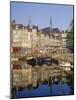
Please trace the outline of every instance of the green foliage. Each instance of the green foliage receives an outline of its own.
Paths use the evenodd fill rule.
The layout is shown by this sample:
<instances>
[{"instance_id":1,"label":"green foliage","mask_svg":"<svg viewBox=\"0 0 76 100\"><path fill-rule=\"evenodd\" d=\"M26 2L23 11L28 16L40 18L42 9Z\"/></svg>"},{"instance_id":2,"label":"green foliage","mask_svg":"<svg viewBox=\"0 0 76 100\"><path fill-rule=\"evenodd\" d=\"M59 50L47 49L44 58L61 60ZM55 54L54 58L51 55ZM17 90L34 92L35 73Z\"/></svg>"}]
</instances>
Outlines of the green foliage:
<instances>
[{"instance_id":1,"label":"green foliage","mask_svg":"<svg viewBox=\"0 0 76 100\"><path fill-rule=\"evenodd\" d=\"M70 47L73 51L74 47L74 25L73 20L72 20L69 27L69 31L67 30L66 29L67 35L67 45L69 49Z\"/></svg>"}]
</instances>

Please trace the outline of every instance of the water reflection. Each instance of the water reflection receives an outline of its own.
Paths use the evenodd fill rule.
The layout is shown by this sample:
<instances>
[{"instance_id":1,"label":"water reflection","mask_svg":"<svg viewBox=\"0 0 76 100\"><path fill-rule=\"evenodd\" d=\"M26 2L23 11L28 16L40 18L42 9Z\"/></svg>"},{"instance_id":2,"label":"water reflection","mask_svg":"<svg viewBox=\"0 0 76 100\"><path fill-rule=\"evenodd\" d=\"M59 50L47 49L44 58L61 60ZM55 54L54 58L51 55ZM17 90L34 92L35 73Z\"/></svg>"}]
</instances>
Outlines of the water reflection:
<instances>
[{"instance_id":1,"label":"water reflection","mask_svg":"<svg viewBox=\"0 0 76 100\"><path fill-rule=\"evenodd\" d=\"M49 86L50 85L46 84L44 86L44 84L39 86L38 88L25 89L22 91L18 91L16 94L17 99L19 96L19 98L22 97L29 97L42 96L55 96L64 95L68 95L72 94L71 91L70 87L65 83L66 84L61 85L61 83L57 84L53 84Z\"/></svg>"},{"instance_id":2,"label":"water reflection","mask_svg":"<svg viewBox=\"0 0 76 100\"><path fill-rule=\"evenodd\" d=\"M18 98L22 97L20 98L25 97L33 97L46 96L55 96L68 95L72 95L74 93L73 88L74 90L73 85L74 87L73 83L73 79L72 76L67 76L66 78L62 78L67 81L62 81L64 80L56 82L55 82L48 84L47 81L43 82L42 84L38 85L39 86L34 88L30 87L32 88L26 88L22 90L24 91L17 91L16 96L16 98Z\"/></svg>"},{"instance_id":3,"label":"water reflection","mask_svg":"<svg viewBox=\"0 0 76 100\"><path fill-rule=\"evenodd\" d=\"M48 96L54 96L69 95L74 94L74 77L73 72L72 70L68 71L66 71L62 68L60 66L54 65L49 65L43 64L45 65L39 66L37 65L33 67L29 65L28 65L25 63L21 63L21 69L19 64L19 66L17 66L16 62L14 65L15 69L13 69L13 84L15 84L15 86L12 90L12 94L13 98L31 97L35 97Z\"/></svg>"}]
</instances>

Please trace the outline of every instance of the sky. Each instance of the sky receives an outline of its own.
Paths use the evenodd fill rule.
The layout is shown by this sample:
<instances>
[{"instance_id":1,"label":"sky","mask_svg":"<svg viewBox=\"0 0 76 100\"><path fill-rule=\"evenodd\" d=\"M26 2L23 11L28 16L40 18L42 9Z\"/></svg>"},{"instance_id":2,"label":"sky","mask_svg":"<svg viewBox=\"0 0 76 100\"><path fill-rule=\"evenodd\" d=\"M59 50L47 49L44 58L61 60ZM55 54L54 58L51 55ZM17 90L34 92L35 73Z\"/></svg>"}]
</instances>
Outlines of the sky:
<instances>
[{"instance_id":1,"label":"sky","mask_svg":"<svg viewBox=\"0 0 76 100\"><path fill-rule=\"evenodd\" d=\"M11 21L14 20L15 20L17 24L23 24L27 26L29 22L29 16L31 16L31 23L32 25L36 25L39 26L39 30L40 29L50 26L50 15L52 19L52 28L56 28L57 27L61 30L66 30L68 27L70 23L73 18L73 6L71 5L66 5L46 4L34 3L30 3L22 2L24 3L20 2L11 2L11 7L10 5L11 9Z\"/></svg>"}]
</instances>

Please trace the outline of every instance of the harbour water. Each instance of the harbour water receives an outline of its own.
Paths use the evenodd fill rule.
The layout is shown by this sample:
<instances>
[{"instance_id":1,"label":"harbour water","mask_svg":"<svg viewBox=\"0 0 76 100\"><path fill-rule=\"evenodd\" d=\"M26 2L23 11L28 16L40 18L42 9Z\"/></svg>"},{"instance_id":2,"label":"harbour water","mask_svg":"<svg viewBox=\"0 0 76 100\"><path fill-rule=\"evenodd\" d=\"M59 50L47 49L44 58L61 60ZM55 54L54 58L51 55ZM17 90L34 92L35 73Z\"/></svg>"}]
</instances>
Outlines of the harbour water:
<instances>
[{"instance_id":1,"label":"harbour water","mask_svg":"<svg viewBox=\"0 0 76 100\"><path fill-rule=\"evenodd\" d=\"M23 69L13 69L13 83L11 84L14 84L14 88L12 88L12 98L24 98L39 97L55 96L69 95L73 95L74 93L74 80L73 69L70 68L70 70L66 70L65 67L62 67L58 65L53 64L51 65L44 64L41 66L37 65L33 66L33 67L27 64L23 63L22 62L22 66L21 68Z\"/></svg>"},{"instance_id":2,"label":"harbour water","mask_svg":"<svg viewBox=\"0 0 76 100\"><path fill-rule=\"evenodd\" d=\"M68 95L72 95L73 93L73 92L69 85L65 84L61 85L61 83L57 84L56 86L56 84L52 84L50 87L48 84L44 85L41 85L37 88L25 89L22 91L18 91L16 94L16 98L19 98L22 97L20 98L25 97L33 97L46 96L55 96ZM72 86L72 88L73 88L73 87Z\"/></svg>"},{"instance_id":3,"label":"harbour water","mask_svg":"<svg viewBox=\"0 0 76 100\"><path fill-rule=\"evenodd\" d=\"M17 91L16 94L16 98L22 98L27 97L25 98L32 97L41 97L45 96L43 97L50 96L55 96L68 95L73 95L74 94L74 90L73 81L72 80L64 83L62 83L61 82L50 84L51 85L46 84L42 84L35 88L26 88L21 91Z\"/></svg>"}]
</instances>

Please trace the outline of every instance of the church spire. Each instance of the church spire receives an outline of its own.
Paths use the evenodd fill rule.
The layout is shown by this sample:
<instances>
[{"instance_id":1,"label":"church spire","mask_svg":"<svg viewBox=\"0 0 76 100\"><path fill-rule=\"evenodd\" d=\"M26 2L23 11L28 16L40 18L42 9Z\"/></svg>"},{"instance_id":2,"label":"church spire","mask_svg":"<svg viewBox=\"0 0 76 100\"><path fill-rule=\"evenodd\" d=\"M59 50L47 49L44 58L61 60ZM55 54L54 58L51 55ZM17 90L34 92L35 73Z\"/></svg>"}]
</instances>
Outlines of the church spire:
<instances>
[{"instance_id":1,"label":"church spire","mask_svg":"<svg viewBox=\"0 0 76 100\"><path fill-rule=\"evenodd\" d=\"M31 20L31 16L29 16L28 26L31 28L32 28Z\"/></svg>"},{"instance_id":2,"label":"church spire","mask_svg":"<svg viewBox=\"0 0 76 100\"><path fill-rule=\"evenodd\" d=\"M50 34L52 30L52 17L50 15Z\"/></svg>"}]
</instances>

